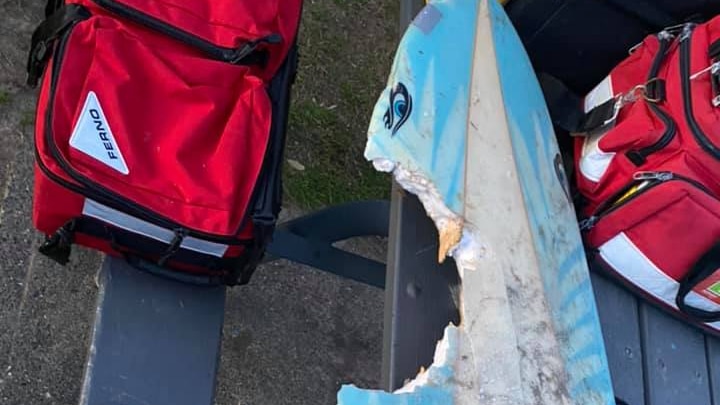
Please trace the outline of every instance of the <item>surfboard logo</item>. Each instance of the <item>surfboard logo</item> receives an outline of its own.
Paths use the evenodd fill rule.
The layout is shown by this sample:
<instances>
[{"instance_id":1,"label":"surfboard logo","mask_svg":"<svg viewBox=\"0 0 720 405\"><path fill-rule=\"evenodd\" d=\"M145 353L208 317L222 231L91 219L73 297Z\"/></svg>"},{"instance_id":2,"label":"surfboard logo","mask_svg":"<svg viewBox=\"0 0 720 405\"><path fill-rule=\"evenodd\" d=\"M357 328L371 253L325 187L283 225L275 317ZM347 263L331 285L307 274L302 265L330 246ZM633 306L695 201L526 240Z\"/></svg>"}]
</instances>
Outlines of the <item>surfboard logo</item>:
<instances>
[{"instance_id":1,"label":"surfboard logo","mask_svg":"<svg viewBox=\"0 0 720 405\"><path fill-rule=\"evenodd\" d=\"M390 100L389 106L384 115L384 119L385 127L391 131L391 136L394 136L399 129L408 119L412 111L412 99L406 87L403 83L398 83L390 92Z\"/></svg>"}]
</instances>

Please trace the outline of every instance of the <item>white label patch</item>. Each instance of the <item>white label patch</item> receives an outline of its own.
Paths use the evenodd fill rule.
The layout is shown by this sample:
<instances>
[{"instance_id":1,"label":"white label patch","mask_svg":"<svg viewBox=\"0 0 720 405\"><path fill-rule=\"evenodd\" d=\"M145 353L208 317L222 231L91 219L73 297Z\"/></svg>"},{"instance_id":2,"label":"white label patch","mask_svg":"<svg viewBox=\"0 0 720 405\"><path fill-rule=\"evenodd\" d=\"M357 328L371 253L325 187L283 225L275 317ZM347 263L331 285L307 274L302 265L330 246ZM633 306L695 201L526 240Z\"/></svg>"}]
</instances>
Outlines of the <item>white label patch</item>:
<instances>
[{"instance_id":1,"label":"white label patch","mask_svg":"<svg viewBox=\"0 0 720 405\"><path fill-rule=\"evenodd\" d=\"M129 170L112 132L95 93L90 91L88 95L72 134L69 142L70 146L88 155L125 175L129 174Z\"/></svg>"},{"instance_id":2,"label":"white label patch","mask_svg":"<svg viewBox=\"0 0 720 405\"><path fill-rule=\"evenodd\" d=\"M598 106L601 105L614 97L614 93L613 93L611 76L608 75L605 79L594 88L591 92L586 95L584 102L584 110L586 113Z\"/></svg>"}]
</instances>

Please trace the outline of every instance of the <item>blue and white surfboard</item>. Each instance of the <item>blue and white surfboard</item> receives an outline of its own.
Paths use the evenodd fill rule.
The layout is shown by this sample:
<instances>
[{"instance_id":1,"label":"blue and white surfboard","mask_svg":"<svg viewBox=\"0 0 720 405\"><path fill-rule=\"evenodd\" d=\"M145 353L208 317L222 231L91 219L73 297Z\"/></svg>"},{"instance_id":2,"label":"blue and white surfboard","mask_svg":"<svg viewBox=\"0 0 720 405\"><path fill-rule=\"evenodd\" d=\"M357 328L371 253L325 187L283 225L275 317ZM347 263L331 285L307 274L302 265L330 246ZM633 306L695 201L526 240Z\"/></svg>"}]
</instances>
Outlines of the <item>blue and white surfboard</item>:
<instances>
[{"instance_id":1,"label":"blue and white surfboard","mask_svg":"<svg viewBox=\"0 0 720 405\"><path fill-rule=\"evenodd\" d=\"M436 352L435 363L402 391L392 394L346 386L337 394L340 405L371 404L614 404L611 382L587 265L551 122L530 61L509 19L495 0L431 0L409 27L400 44L387 86L373 112L365 155L379 169L393 172L398 183L419 197L441 232L441 257L448 253L454 256L462 275L462 325L449 326Z\"/></svg>"}]
</instances>

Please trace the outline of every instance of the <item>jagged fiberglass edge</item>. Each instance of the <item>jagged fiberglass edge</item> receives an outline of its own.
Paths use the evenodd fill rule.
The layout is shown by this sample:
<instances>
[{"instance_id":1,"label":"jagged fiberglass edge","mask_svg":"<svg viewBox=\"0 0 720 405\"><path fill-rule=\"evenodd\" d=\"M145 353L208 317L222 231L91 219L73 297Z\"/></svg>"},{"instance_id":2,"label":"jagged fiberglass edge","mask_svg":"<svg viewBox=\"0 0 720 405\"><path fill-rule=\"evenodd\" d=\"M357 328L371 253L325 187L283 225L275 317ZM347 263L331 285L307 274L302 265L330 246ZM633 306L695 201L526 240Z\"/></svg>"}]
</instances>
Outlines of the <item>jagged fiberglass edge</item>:
<instances>
[{"instance_id":1,"label":"jagged fiberglass edge","mask_svg":"<svg viewBox=\"0 0 720 405\"><path fill-rule=\"evenodd\" d=\"M460 325L449 324L445 329L443 337L437 344L432 365L426 370L421 370L415 378L393 393L376 390L364 390L351 385L344 385L338 394L338 405L363 404L393 405L408 404L453 404L453 390L455 386L462 385L462 379L473 374L460 372L456 369L463 364L456 361L459 355L460 341L465 335ZM480 242L472 227L445 205L442 197L434 184L421 174L405 169L401 165L385 159L373 159L373 165L378 171L391 172L398 183L402 188L418 197L428 215L433 221L438 229L440 237L439 261L443 261L447 255L454 258L460 278L467 271L476 270L481 259L487 254L487 250ZM462 297L460 297L460 312L462 317Z\"/></svg>"},{"instance_id":2,"label":"jagged fiberglass edge","mask_svg":"<svg viewBox=\"0 0 720 405\"><path fill-rule=\"evenodd\" d=\"M449 195L449 190L440 191L432 180L415 168L403 166L398 162L408 160L396 155L391 160L368 151L374 147L369 139L366 156L378 171L391 173L402 188L418 197L428 215L436 225L439 235L438 261L442 262L448 255L454 258L460 277L467 271L475 270L486 251L471 226L446 203L443 195ZM446 327L443 337L437 344L432 365L426 370L421 370L415 378L393 394L378 390L363 390L351 385L344 385L338 394L338 405L378 404L383 405L416 403L429 404L451 404L455 402L455 390L461 379L469 379L474 370L459 370L469 364L457 361L465 345L460 342L467 337L462 327L451 324ZM431 55L460 70L455 77L463 81L470 76L470 64L466 52L474 46L474 31L477 2L468 3L440 0L432 0L413 22L414 27L425 33L429 32L454 38L451 46L446 44L436 49L424 49ZM422 71L420 64L414 67L412 76L423 79L408 85L422 90L422 94L417 94L416 107L433 106L432 114L448 117L443 127L431 129L439 143L456 145L458 152L465 153L461 142L464 132L453 125L465 126L467 110L468 88L450 80L439 80L438 72L431 65L430 69ZM369 138L380 132L410 131L417 134L425 129L407 121L413 107L413 101L404 85L398 85L399 79L406 71L402 66L412 63L399 51L389 78L388 87L382 94L374 111L369 130ZM436 174L452 183L457 182L460 168L464 159L459 156L455 167L445 165L437 168ZM458 103L435 103L434 99L439 92ZM415 157L439 154L436 150L414 150ZM415 148L429 146L430 142L414 144ZM435 122L432 116L427 116L426 123ZM411 41L407 33L402 42ZM460 297L460 312L462 317L462 297ZM443 138L440 134L447 134L450 138Z\"/></svg>"}]
</instances>

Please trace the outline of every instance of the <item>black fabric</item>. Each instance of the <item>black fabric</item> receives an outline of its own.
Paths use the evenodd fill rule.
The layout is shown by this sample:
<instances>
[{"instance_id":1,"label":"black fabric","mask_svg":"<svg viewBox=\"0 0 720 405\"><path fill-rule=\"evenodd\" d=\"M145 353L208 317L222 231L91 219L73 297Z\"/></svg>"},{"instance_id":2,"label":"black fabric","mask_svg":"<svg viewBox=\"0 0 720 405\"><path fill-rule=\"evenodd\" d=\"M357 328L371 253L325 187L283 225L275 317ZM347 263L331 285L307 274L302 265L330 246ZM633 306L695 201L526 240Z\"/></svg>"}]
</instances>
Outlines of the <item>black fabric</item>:
<instances>
[{"instance_id":1,"label":"black fabric","mask_svg":"<svg viewBox=\"0 0 720 405\"><path fill-rule=\"evenodd\" d=\"M581 126L584 119L585 115L580 108L583 99L570 90L558 79L546 73L539 73L538 78L553 124L558 127L564 129L569 132L576 132Z\"/></svg>"},{"instance_id":2,"label":"black fabric","mask_svg":"<svg viewBox=\"0 0 720 405\"><path fill-rule=\"evenodd\" d=\"M643 40L646 35L659 31L660 26L650 18L643 17L603 0L512 0L506 4L506 10L521 38L536 71L545 72L561 80L578 94L585 94L604 78L611 69L627 56L629 49ZM672 21L669 26L687 21L692 15L700 15L704 20L720 13L720 1L706 0L643 0L643 6L648 5L655 9L649 13L670 15ZM633 8L637 0L616 0L612 3L623 3Z\"/></svg>"},{"instance_id":3,"label":"black fabric","mask_svg":"<svg viewBox=\"0 0 720 405\"><path fill-rule=\"evenodd\" d=\"M586 114L581 126L577 132L584 133L590 132L606 125L615 118L615 113L617 100L613 98L594 108Z\"/></svg>"},{"instance_id":4,"label":"black fabric","mask_svg":"<svg viewBox=\"0 0 720 405\"><path fill-rule=\"evenodd\" d=\"M236 266L236 259L224 258L180 248L124 229L112 226L101 221L90 217L78 217L74 222L74 232L81 233L101 239L109 241L118 252L137 252L147 259L165 257L165 262L174 263L181 263L206 269L210 272L226 272ZM252 243L248 242L248 246Z\"/></svg>"},{"instance_id":5,"label":"black fabric","mask_svg":"<svg viewBox=\"0 0 720 405\"><path fill-rule=\"evenodd\" d=\"M64 3L64 0L48 0L46 4L45 13L45 18L49 17L62 7Z\"/></svg>"},{"instance_id":6,"label":"black fabric","mask_svg":"<svg viewBox=\"0 0 720 405\"><path fill-rule=\"evenodd\" d=\"M605 4L609 5L642 22L652 29L658 30L675 24L676 19L670 14L663 9L658 7L653 1L647 0L604 0Z\"/></svg>"},{"instance_id":7,"label":"black fabric","mask_svg":"<svg viewBox=\"0 0 720 405\"><path fill-rule=\"evenodd\" d=\"M685 301L688 294L699 284L705 280L720 268L720 242L717 242L709 251L704 254L687 274L680 282L680 286L676 298L676 303L679 309L684 313L693 318L703 322L714 322L720 320L720 311L707 311L689 306Z\"/></svg>"},{"instance_id":8,"label":"black fabric","mask_svg":"<svg viewBox=\"0 0 720 405\"><path fill-rule=\"evenodd\" d=\"M88 10L81 6L76 4L72 4L63 6L57 10L37 27L32 35L31 44L27 65L27 84L31 86L36 86L45 66L51 55L53 46L52 42L64 31L79 21L89 18L90 14Z\"/></svg>"},{"instance_id":9,"label":"black fabric","mask_svg":"<svg viewBox=\"0 0 720 405\"><path fill-rule=\"evenodd\" d=\"M233 285L238 283L236 274L243 275L243 270L247 263L247 258L222 258L194 251L179 248L180 241L173 246L166 243L113 226L91 217L79 217L70 221L53 234L47 238L44 244L40 246L39 251L50 258L63 265L68 263L71 252L71 248L76 234L82 234L105 240L132 265L142 270L149 270L154 274L196 284L222 284ZM177 264L182 264L204 269L202 272L193 273L181 270L170 269ZM246 248L250 249L250 242Z\"/></svg>"},{"instance_id":10,"label":"black fabric","mask_svg":"<svg viewBox=\"0 0 720 405\"><path fill-rule=\"evenodd\" d=\"M653 102L658 103L665 101L666 97L666 85L665 80L659 79L652 79L647 83L645 91L645 95L648 100Z\"/></svg>"},{"instance_id":11,"label":"black fabric","mask_svg":"<svg viewBox=\"0 0 720 405\"><path fill-rule=\"evenodd\" d=\"M68 264L71 251L72 244L74 240L74 234L76 227L76 220L71 220L60 228L52 235L48 236L38 250L42 254L50 258L60 264L63 265Z\"/></svg>"},{"instance_id":12,"label":"black fabric","mask_svg":"<svg viewBox=\"0 0 720 405\"><path fill-rule=\"evenodd\" d=\"M637 167L639 167L646 163L647 159L646 158L640 151L636 150L628 150L625 154L625 155L631 163L632 163Z\"/></svg>"},{"instance_id":13,"label":"black fabric","mask_svg":"<svg viewBox=\"0 0 720 405\"><path fill-rule=\"evenodd\" d=\"M272 105L272 117L269 141L260 175L253 191L251 220L253 221L255 243L249 250L247 261L235 276L239 285L248 283L256 267L261 261L264 256L266 247L271 240L281 207L282 199L282 166L290 104L290 91L296 75L298 54L297 45L291 48L284 63L269 85L268 90Z\"/></svg>"},{"instance_id":14,"label":"black fabric","mask_svg":"<svg viewBox=\"0 0 720 405\"><path fill-rule=\"evenodd\" d=\"M712 72L711 75L711 84L713 101L713 105L717 107L718 105L717 101L720 96L720 72Z\"/></svg>"},{"instance_id":15,"label":"black fabric","mask_svg":"<svg viewBox=\"0 0 720 405\"><path fill-rule=\"evenodd\" d=\"M563 129L571 133L586 133L597 129L605 125L607 121L614 117L616 100L612 99L592 109L590 112L586 113L582 110L583 99L569 89L566 85L556 78L542 72L538 77L552 121L555 126Z\"/></svg>"},{"instance_id":16,"label":"black fabric","mask_svg":"<svg viewBox=\"0 0 720 405\"><path fill-rule=\"evenodd\" d=\"M124 256L125 261L133 267L139 270L161 277L188 284L206 286L229 285L227 276L223 275L203 274L197 274L172 270L162 267L134 255L126 254Z\"/></svg>"},{"instance_id":17,"label":"black fabric","mask_svg":"<svg viewBox=\"0 0 720 405\"><path fill-rule=\"evenodd\" d=\"M714 59L720 56L720 39L715 41L710 45L708 52L708 56L712 59Z\"/></svg>"}]
</instances>

